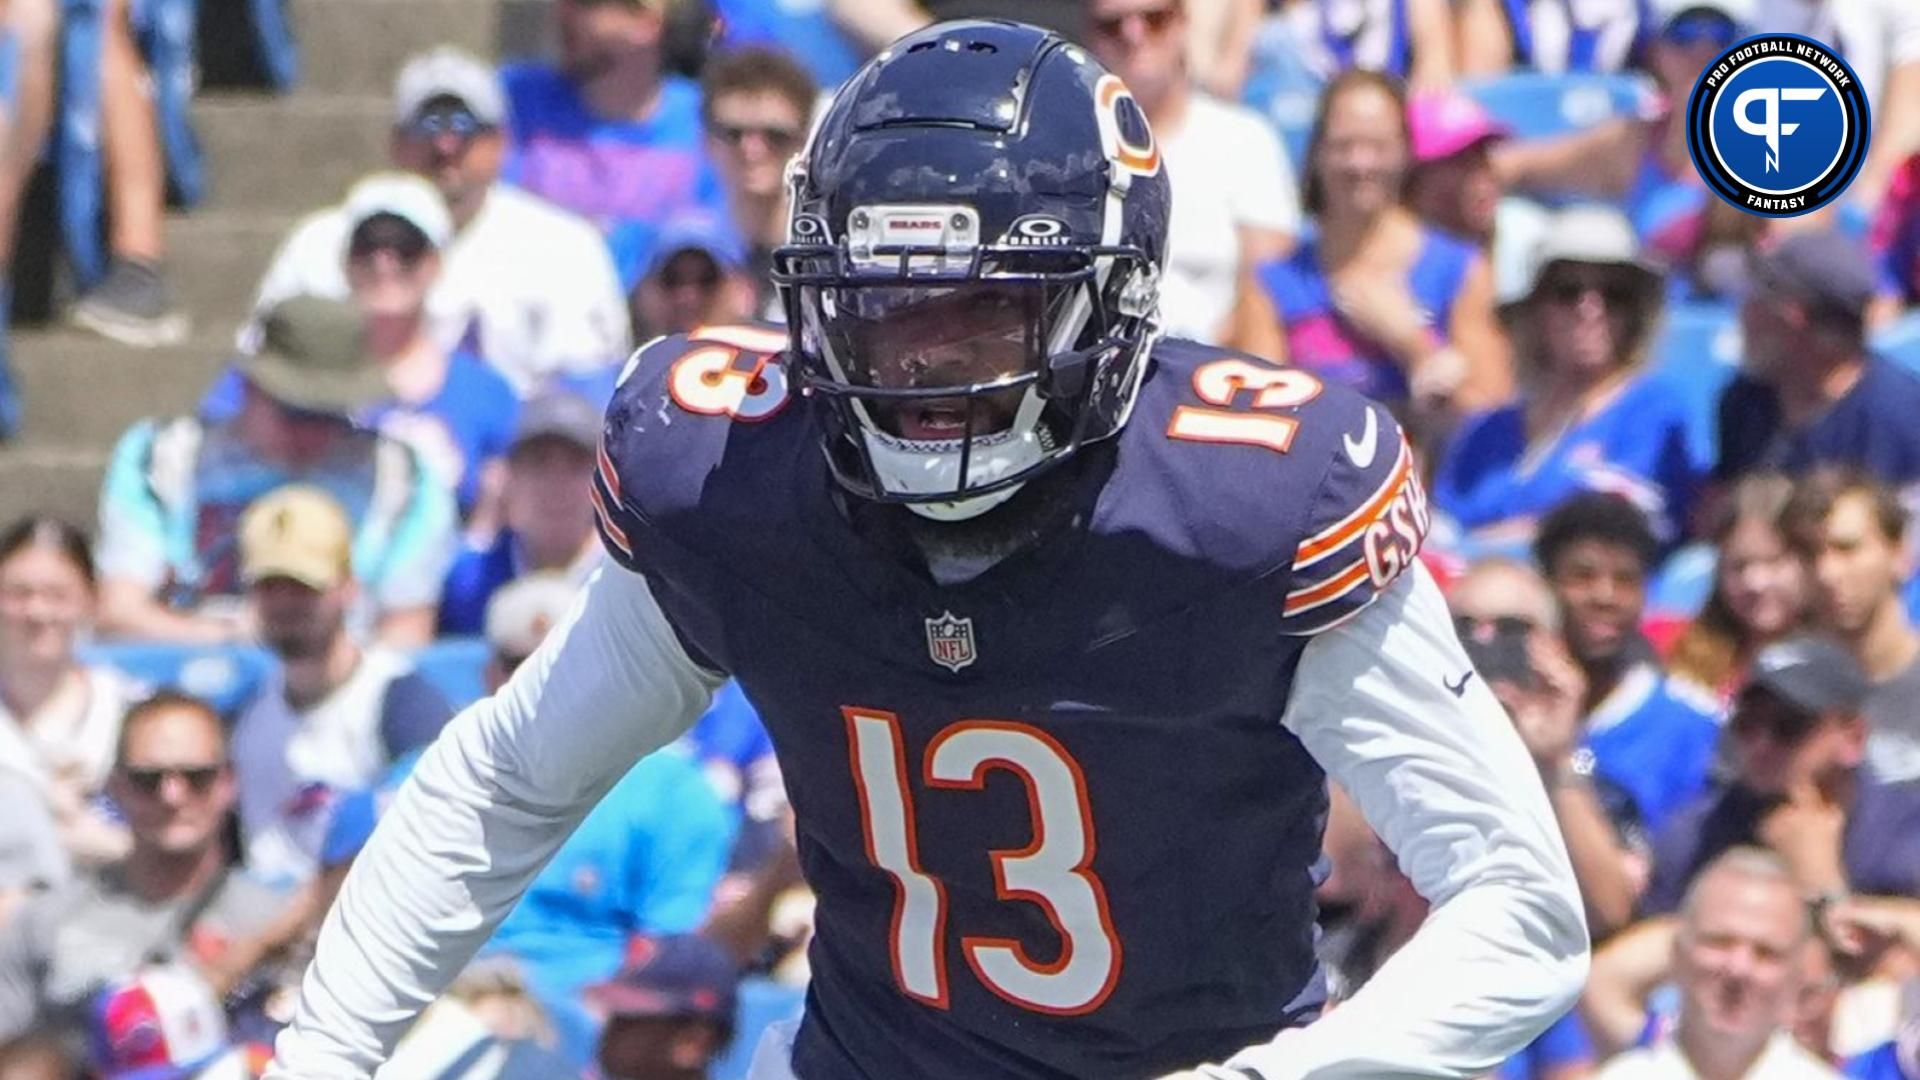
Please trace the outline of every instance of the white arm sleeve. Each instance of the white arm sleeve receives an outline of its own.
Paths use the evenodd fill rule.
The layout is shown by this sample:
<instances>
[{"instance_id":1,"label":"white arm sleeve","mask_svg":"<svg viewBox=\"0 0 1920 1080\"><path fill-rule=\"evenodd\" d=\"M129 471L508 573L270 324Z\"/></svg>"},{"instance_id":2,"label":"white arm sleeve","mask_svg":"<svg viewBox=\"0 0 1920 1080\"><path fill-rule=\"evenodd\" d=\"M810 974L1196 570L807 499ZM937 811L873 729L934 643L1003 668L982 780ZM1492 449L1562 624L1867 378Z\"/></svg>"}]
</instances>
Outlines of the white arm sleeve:
<instances>
[{"instance_id":1,"label":"white arm sleeve","mask_svg":"<svg viewBox=\"0 0 1920 1080\"><path fill-rule=\"evenodd\" d=\"M1418 562L1365 610L1307 644L1284 722L1353 798L1432 910L1417 934L1354 996L1313 1023L1238 1054L1226 1063L1269 1080L1480 1076L1522 1048L1572 1005L1586 979L1588 940L1581 901L1561 835L1534 765L1500 706L1477 675L1457 697L1446 685L1471 671L1437 585Z\"/></svg>"},{"instance_id":2,"label":"white arm sleeve","mask_svg":"<svg viewBox=\"0 0 1920 1080\"><path fill-rule=\"evenodd\" d=\"M357 1080L371 1075L413 1021L487 939L573 828L638 758L679 736L701 715L722 678L697 666L686 654L641 575L608 565L592 575L569 612L500 692L460 713L427 751L354 865L323 927L294 1022L279 1038L269 1080Z\"/></svg>"}]
</instances>

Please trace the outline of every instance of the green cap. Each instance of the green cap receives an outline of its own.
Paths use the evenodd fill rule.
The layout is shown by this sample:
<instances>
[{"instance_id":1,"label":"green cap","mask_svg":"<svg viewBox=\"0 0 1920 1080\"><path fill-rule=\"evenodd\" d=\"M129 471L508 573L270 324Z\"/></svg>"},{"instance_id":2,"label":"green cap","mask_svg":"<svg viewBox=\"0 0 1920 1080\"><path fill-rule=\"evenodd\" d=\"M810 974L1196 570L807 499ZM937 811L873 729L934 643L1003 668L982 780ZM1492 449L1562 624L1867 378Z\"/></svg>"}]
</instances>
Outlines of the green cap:
<instances>
[{"instance_id":1,"label":"green cap","mask_svg":"<svg viewBox=\"0 0 1920 1080\"><path fill-rule=\"evenodd\" d=\"M302 295L285 301L271 309L264 318L262 340L257 352L240 360L241 373L263 393L284 405L311 412L348 416L392 396L383 373L367 356L364 319L352 303Z\"/></svg>"}]
</instances>

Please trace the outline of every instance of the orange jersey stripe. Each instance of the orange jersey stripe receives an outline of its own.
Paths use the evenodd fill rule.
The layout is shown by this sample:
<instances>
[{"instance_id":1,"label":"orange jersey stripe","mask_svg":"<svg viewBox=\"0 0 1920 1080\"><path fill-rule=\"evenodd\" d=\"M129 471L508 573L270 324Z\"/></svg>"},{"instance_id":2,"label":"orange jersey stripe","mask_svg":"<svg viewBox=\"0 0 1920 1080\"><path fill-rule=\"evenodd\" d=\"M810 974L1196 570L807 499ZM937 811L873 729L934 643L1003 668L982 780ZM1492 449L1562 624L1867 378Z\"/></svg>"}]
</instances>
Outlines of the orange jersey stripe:
<instances>
[{"instance_id":1,"label":"orange jersey stripe","mask_svg":"<svg viewBox=\"0 0 1920 1080\"><path fill-rule=\"evenodd\" d=\"M1294 567L1308 566L1333 553L1355 538L1380 515L1398 494L1411 469L1411 452L1404 442L1394 471L1371 498L1341 521L1302 542L1296 552Z\"/></svg>"}]
</instances>

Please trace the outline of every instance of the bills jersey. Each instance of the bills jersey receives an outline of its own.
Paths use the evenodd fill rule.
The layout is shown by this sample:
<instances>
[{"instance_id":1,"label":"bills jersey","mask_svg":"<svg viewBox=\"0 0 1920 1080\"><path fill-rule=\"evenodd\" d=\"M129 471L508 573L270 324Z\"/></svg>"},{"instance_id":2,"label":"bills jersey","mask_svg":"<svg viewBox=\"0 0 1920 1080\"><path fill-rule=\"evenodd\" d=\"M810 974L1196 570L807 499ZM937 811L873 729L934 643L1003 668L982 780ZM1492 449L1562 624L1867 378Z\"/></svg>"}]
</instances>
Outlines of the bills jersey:
<instances>
[{"instance_id":1,"label":"bills jersey","mask_svg":"<svg viewBox=\"0 0 1920 1080\"><path fill-rule=\"evenodd\" d=\"M593 494L608 551L647 582L689 657L736 678L766 721L795 807L802 864L820 899L811 992L792 1061L799 1077L1037 1077L1152 1074L1227 1054L1315 1016L1324 996L1312 946L1326 777L1281 719L1305 642L1355 614L1414 561L1429 519L1408 446L1384 409L1306 372L1178 340L1156 345L1129 425L1046 480L1045 508L1060 524L963 584L939 584L901 532L904 513L843 500L824 466L817 412L783 380L781 331L737 326L659 340L634 357L611 404Z\"/></svg>"}]
</instances>

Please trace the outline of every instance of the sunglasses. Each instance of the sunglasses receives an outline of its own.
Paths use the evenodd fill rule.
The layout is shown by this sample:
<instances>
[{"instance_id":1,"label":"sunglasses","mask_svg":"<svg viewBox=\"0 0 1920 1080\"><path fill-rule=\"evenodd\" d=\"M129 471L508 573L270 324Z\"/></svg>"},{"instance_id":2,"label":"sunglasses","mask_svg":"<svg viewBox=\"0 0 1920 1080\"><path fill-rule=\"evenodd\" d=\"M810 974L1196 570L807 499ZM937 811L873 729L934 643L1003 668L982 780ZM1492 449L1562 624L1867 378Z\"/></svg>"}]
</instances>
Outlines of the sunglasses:
<instances>
[{"instance_id":1,"label":"sunglasses","mask_svg":"<svg viewBox=\"0 0 1920 1080\"><path fill-rule=\"evenodd\" d=\"M1547 299L1555 303L1569 305L1577 303L1589 292L1597 293L1609 307L1620 308L1630 305L1636 298L1635 290L1626 283L1609 277L1560 276L1543 283L1542 292Z\"/></svg>"},{"instance_id":2,"label":"sunglasses","mask_svg":"<svg viewBox=\"0 0 1920 1080\"><path fill-rule=\"evenodd\" d=\"M713 132L718 138L732 147L739 148L749 136L756 137L771 149L777 152L789 151L799 143L802 134L797 128L777 125L735 125L716 122L713 126Z\"/></svg>"},{"instance_id":3,"label":"sunglasses","mask_svg":"<svg viewBox=\"0 0 1920 1080\"><path fill-rule=\"evenodd\" d=\"M1688 47L1707 45L1722 48L1733 43L1739 35L1739 26L1724 14L1712 11L1694 11L1682 15L1669 22L1661 32L1661 39L1677 46Z\"/></svg>"},{"instance_id":4,"label":"sunglasses","mask_svg":"<svg viewBox=\"0 0 1920 1080\"><path fill-rule=\"evenodd\" d=\"M405 131L411 136L423 139L433 139L444 134L452 134L465 141L492 129L491 125L485 124L471 113L463 109L428 112L415 118L405 126Z\"/></svg>"},{"instance_id":5,"label":"sunglasses","mask_svg":"<svg viewBox=\"0 0 1920 1080\"><path fill-rule=\"evenodd\" d=\"M390 251L401 261L410 266L425 256L431 248L431 243L423 231L396 215L375 214L354 231L349 243L349 259L366 259L380 251Z\"/></svg>"},{"instance_id":6,"label":"sunglasses","mask_svg":"<svg viewBox=\"0 0 1920 1080\"><path fill-rule=\"evenodd\" d=\"M1495 636L1526 637L1536 628L1535 621L1523 616L1498 616L1486 618L1460 614L1454 621L1457 634L1464 639L1478 637L1488 632Z\"/></svg>"},{"instance_id":7,"label":"sunglasses","mask_svg":"<svg viewBox=\"0 0 1920 1080\"><path fill-rule=\"evenodd\" d=\"M158 795L168 777L178 777L197 795L206 794L220 777L224 767L217 765L160 767L124 766L120 771L130 785L136 790L147 796Z\"/></svg>"},{"instance_id":8,"label":"sunglasses","mask_svg":"<svg viewBox=\"0 0 1920 1080\"><path fill-rule=\"evenodd\" d=\"M1136 18L1142 21L1148 34L1154 36L1164 33L1179 15L1182 7L1179 3L1172 3L1158 8L1091 20L1093 31L1100 36L1117 39L1122 36L1129 21Z\"/></svg>"}]
</instances>

